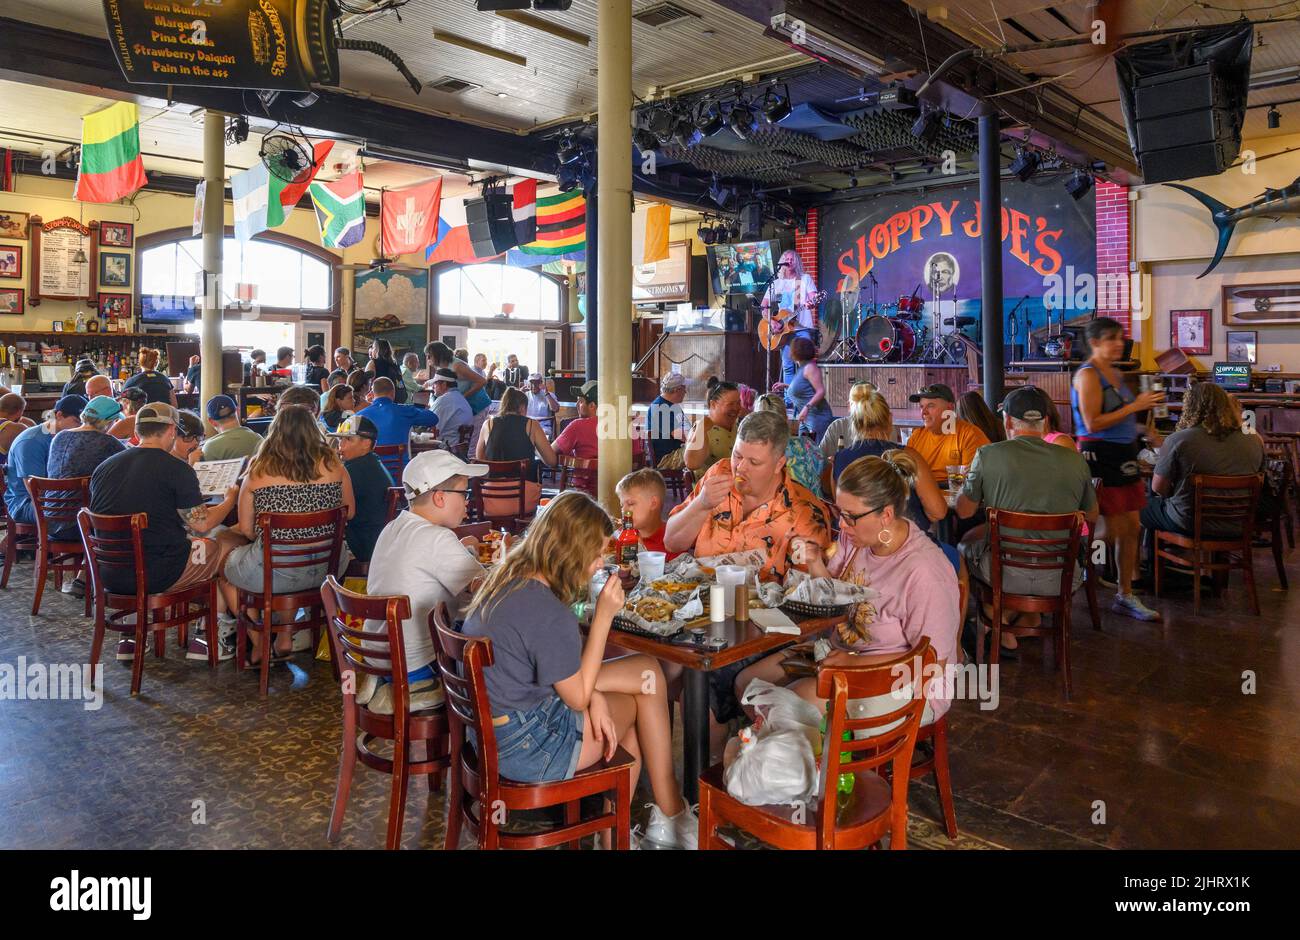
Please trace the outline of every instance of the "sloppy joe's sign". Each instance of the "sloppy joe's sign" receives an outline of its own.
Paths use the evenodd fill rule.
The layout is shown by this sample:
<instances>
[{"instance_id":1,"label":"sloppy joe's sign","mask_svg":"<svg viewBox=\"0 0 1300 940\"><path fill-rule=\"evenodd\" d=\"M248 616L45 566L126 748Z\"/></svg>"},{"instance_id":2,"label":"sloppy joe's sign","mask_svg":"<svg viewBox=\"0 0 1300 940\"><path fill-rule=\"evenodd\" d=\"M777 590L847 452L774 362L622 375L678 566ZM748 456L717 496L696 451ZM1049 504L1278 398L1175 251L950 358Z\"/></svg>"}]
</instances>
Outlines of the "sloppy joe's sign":
<instances>
[{"instance_id":1,"label":"sloppy joe's sign","mask_svg":"<svg viewBox=\"0 0 1300 940\"><path fill-rule=\"evenodd\" d=\"M126 80L133 83L210 86L256 89L307 90L311 84L337 85L338 63L331 23L333 12L331 0L103 0L110 42Z\"/></svg>"}]
</instances>

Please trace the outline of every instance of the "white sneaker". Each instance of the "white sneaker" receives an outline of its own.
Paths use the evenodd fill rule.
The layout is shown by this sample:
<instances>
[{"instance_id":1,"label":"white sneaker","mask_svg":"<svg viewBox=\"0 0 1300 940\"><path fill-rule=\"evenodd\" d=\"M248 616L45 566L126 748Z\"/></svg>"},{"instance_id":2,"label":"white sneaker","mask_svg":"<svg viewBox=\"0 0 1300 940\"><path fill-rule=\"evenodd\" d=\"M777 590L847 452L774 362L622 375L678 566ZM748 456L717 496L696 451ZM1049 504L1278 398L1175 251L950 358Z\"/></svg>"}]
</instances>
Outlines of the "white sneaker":
<instances>
[{"instance_id":1,"label":"white sneaker","mask_svg":"<svg viewBox=\"0 0 1300 940\"><path fill-rule=\"evenodd\" d=\"M659 849L677 849L696 850L698 843L698 820L694 808L688 806L675 816L669 817L655 804L651 804L651 816L640 847Z\"/></svg>"},{"instance_id":2,"label":"white sneaker","mask_svg":"<svg viewBox=\"0 0 1300 940\"><path fill-rule=\"evenodd\" d=\"M1161 613L1147 607L1134 595L1117 595L1112 604L1111 611L1141 621L1158 621L1162 619Z\"/></svg>"}]
</instances>

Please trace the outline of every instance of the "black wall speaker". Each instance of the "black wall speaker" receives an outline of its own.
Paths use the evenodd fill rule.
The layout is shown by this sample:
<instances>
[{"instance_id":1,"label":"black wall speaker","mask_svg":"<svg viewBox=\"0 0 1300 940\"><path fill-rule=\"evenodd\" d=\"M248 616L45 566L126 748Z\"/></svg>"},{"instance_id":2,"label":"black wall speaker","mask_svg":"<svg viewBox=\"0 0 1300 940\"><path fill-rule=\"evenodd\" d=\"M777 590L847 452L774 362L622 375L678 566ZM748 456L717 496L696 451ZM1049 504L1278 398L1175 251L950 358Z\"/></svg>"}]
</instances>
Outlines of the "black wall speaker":
<instances>
[{"instance_id":1,"label":"black wall speaker","mask_svg":"<svg viewBox=\"0 0 1300 940\"><path fill-rule=\"evenodd\" d=\"M763 208L761 203L754 202L745 205L741 210L739 219L741 232L740 237L744 240L755 240L762 237L763 215Z\"/></svg>"},{"instance_id":2,"label":"black wall speaker","mask_svg":"<svg viewBox=\"0 0 1300 940\"><path fill-rule=\"evenodd\" d=\"M481 257L494 256L518 245L514 224L512 195L504 192L488 192L486 196L465 201L466 218L470 237L476 254Z\"/></svg>"}]
</instances>

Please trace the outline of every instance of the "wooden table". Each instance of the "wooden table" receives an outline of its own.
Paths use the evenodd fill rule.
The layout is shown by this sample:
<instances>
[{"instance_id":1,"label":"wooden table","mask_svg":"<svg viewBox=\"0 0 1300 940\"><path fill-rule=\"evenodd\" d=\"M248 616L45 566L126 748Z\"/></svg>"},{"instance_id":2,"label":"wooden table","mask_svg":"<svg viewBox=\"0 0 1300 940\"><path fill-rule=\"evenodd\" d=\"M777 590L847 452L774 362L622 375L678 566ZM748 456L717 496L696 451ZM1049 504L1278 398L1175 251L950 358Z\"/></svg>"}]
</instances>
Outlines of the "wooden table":
<instances>
[{"instance_id":1,"label":"wooden table","mask_svg":"<svg viewBox=\"0 0 1300 940\"><path fill-rule=\"evenodd\" d=\"M739 622L732 617L721 623L710 623L703 626L707 637L722 637L729 645L717 651L628 632L616 628L610 629L609 642L622 648L683 666L683 794L690 803L698 802L698 777L709 765L709 673L755 655L769 653L847 621L847 615L824 618L803 618L791 615L801 632L798 637L782 633L767 634L751 621Z\"/></svg>"}]
</instances>

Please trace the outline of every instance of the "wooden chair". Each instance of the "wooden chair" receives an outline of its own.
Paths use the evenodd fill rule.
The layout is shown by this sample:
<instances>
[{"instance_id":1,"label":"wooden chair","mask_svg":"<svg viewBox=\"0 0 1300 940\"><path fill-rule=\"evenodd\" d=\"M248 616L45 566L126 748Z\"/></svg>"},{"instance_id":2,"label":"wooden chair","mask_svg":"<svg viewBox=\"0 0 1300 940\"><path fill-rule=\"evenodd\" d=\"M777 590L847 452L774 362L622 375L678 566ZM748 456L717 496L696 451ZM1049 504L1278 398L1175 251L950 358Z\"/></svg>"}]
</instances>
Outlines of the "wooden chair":
<instances>
[{"instance_id":1,"label":"wooden chair","mask_svg":"<svg viewBox=\"0 0 1300 940\"><path fill-rule=\"evenodd\" d=\"M560 469L559 492L564 492L570 489L579 489L595 497L597 481L597 460L590 458L580 458L568 455L558 455L558 465Z\"/></svg>"},{"instance_id":2,"label":"wooden chair","mask_svg":"<svg viewBox=\"0 0 1300 940\"><path fill-rule=\"evenodd\" d=\"M456 454L462 460L469 461L470 457L469 452L469 445L472 437L473 429L473 425L463 425L456 428L457 436L454 444L449 441L449 446L452 452Z\"/></svg>"},{"instance_id":3,"label":"wooden chair","mask_svg":"<svg viewBox=\"0 0 1300 940\"><path fill-rule=\"evenodd\" d=\"M1286 524L1287 544L1290 549L1295 549L1295 505L1292 500L1296 492L1297 483L1296 466L1297 439L1270 435L1261 435L1266 458L1270 461L1275 461L1280 472L1277 489L1278 498L1282 504L1279 520L1285 519Z\"/></svg>"},{"instance_id":4,"label":"wooden chair","mask_svg":"<svg viewBox=\"0 0 1300 940\"><path fill-rule=\"evenodd\" d=\"M29 477L24 481L35 508L37 537L35 591L31 614L38 615L47 577L53 571L56 590L61 588L64 574L74 577L81 571L86 555L80 539L52 539L50 534L77 527L77 513L82 508L88 508L90 496L90 477L61 478ZM85 592L85 615L90 616L91 596L88 588Z\"/></svg>"},{"instance_id":5,"label":"wooden chair","mask_svg":"<svg viewBox=\"0 0 1300 940\"><path fill-rule=\"evenodd\" d=\"M38 547L37 525L16 522L9 516L3 500L6 489L5 477L0 474L0 508L4 512L5 528L5 538L3 571L0 575L0 588L7 588L9 577L20 551L36 552Z\"/></svg>"},{"instance_id":6,"label":"wooden chair","mask_svg":"<svg viewBox=\"0 0 1300 940\"><path fill-rule=\"evenodd\" d=\"M385 508L385 525L393 521L407 504L404 486L394 486L387 489Z\"/></svg>"},{"instance_id":7,"label":"wooden chair","mask_svg":"<svg viewBox=\"0 0 1300 940\"><path fill-rule=\"evenodd\" d=\"M474 505L474 521L486 522L497 528L504 527L511 532L519 531L529 523L536 509L530 511L526 503L528 475L531 464L530 459L504 461L476 460L472 462L489 467L486 476L470 478L471 501ZM505 506L510 507L506 513L488 511L487 499L492 499L497 510Z\"/></svg>"},{"instance_id":8,"label":"wooden chair","mask_svg":"<svg viewBox=\"0 0 1300 940\"><path fill-rule=\"evenodd\" d=\"M367 596L343 589L331 574L320 589L334 661L341 666L343 705L343 744L337 785L327 836L330 842L338 841L357 762L392 776L386 840L386 849L400 849L408 785L411 776L430 775L430 796L441 789L443 773L448 769L448 726L444 707L411 712L403 622L412 615L408 596ZM372 675L392 682L392 715L377 714L356 701L357 673ZM375 740L393 741L393 759L385 758L368 746ZM369 619L385 622L380 632L367 632L355 625ZM425 743L425 759L417 762L412 755L412 745L419 740Z\"/></svg>"},{"instance_id":9,"label":"wooden chair","mask_svg":"<svg viewBox=\"0 0 1300 940\"><path fill-rule=\"evenodd\" d=\"M237 670L246 669L246 642L248 627L260 628L260 695L267 696L273 634L290 633L310 628L313 638L312 649L319 647L320 633L326 622L319 587L296 592L277 594L273 592L273 574L275 570L293 570L323 565L328 575L338 571L346 519L346 507L307 513L258 513L255 524L262 550L263 586L259 593L238 588L237 648L236 653ZM326 537L286 536L286 532L304 532L317 528L328 528L332 534ZM304 620L294 620L295 612L304 608L309 614ZM277 613L288 621L276 624L273 619ZM256 621L247 614L250 608L258 613Z\"/></svg>"},{"instance_id":10,"label":"wooden chair","mask_svg":"<svg viewBox=\"0 0 1300 940\"><path fill-rule=\"evenodd\" d=\"M148 516L143 513L128 515L98 515L83 507L76 516L90 579L86 595L94 597L94 629L91 653L91 681L93 687L107 628L133 637L135 645L132 668L131 695L139 694L142 681L146 634L153 633L156 657L163 658L165 630L176 627L181 650L188 646L188 623L200 617L204 617L210 670L218 667L217 616L217 580L213 579L181 589L152 594L147 593L145 564L141 532L148 527ZM113 569L130 572L135 585L134 594L109 593L105 579Z\"/></svg>"},{"instance_id":11,"label":"wooden chair","mask_svg":"<svg viewBox=\"0 0 1300 940\"><path fill-rule=\"evenodd\" d=\"M930 753L926 754L918 747L914 753L910 771L910 779L918 779L933 773L935 785L944 819L945 832L951 840L955 840L958 835L949 764L947 713L928 725L921 725L918 730L917 745L929 742ZM958 578L959 586L959 622L965 626L970 594L970 577L964 557L959 556Z\"/></svg>"},{"instance_id":12,"label":"wooden chair","mask_svg":"<svg viewBox=\"0 0 1300 940\"><path fill-rule=\"evenodd\" d=\"M1193 580L1194 613L1199 614L1202 571L1228 573L1235 568L1242 571L1254 614L1258 616L1260 612L1254 576L1252 550L1256 511L1262 480L1260 474L1233 476L1194 474L1193 479L1193 534L1189 536L1158 530L1154 531L1155 567L1155 597L1161 596L1163 562L1168 562L1178 569L1191 572ZM1214 538L1204 534L1204 522L1207 517L1235 528L1239 524L1241 534L1234 538ZM1219 555L1227 556L1225 561L1216 560Z\"/></svg>"},{"instance_id":13,"label":"wooden chair","mask_svg":"<svg viewBox=\"0 0 1300 940\"><path fill-rule=\"evenodd\" d=\"M1069 701L1072 689L1069 658L1070 624L1075 566L1078 562L1083 516L1080 512L1061 514L1035 514L990 508L988 515L991 568L991 585L974 578L977 606L976 663L984 662L983 628L987 625L991 631L989 662L999 664L1001 633L1006 632L1016 636L1049 636L1053 638L1056 665L1062 672L1064 696ZM1008 569L1060 573L1058 594L1047 596L1008 593L1002 589L1003 573ZM1004 625L1001 618L1004 612L1051 614L1052 627L1044 620L1036 627ZM992 606L992 622L983 612L986 603Z\"/></svg>"},{"instance_id":14,"label":"wooden chair","mask_svg":"<svg viewBox=\"0 0 1300 940\"><path fill-rule=\"evenodd\" d=\"M450 728L450 781L445 849L458 848L462 829L466 825L481 849L537 849L568 843L574 849L585 836L612 829L612 843L617 850L630 848L630 801L633 785L631 756L620 747L610 761L599 761L567 780L536 784L514 781L499 775L495 725L483 673L495 660L490 639L467 637L451 629L446 606L441 604L428 615L437 640L437 659L445 690ZM503 830L504 821L496 810L531 810L563 805L566 822L541 833L518 835ZM584 797L613 793L614 810L582 821L580 802ZM473 730L475 743L467 741L466 729Z\"/></svg>"},{"instance_id":15,"label":"wooden chair","mask_svg":"<svg viewBox=\"0 0 1300 940\"><path fill-rule=\"evenodd\" d=\"M408 458L408 450L406 445L398 444L394 445L377 445L372 449L375 454L389 471L395 484L400 486L402 482L402 473Z\"/></svg>"},{"instance_id":16,"label":"wooden chair","mask_svg":"<svg viewBox=\"0 0 1300 940\"><path fill-rule=\"evenodd\" d=\"M718 849L727 847L716 831L723 825L734 825L770 845L787 850L856 849L878 844L888 835L891 849L907 848L907 796L914 751L925 703L922 679L928 666L932 670L937 658L926 638L915 648L889 661L861 667L820 667L817 677L817 695L828 700L830 713L821 760L818 790L810 805L746 806L727 792L721 763L700 776L699 849ZM914 694L885 715L849 718L848 701L891 693L900 668L911 671L915 681ZM839 777L847 773L854 776L853 792L842 797L838 792ZM843 740L844 733L884 728L893 728L859 739Z\"/></svg>"}]
</instances>

